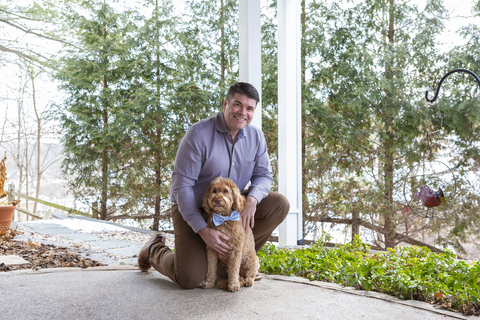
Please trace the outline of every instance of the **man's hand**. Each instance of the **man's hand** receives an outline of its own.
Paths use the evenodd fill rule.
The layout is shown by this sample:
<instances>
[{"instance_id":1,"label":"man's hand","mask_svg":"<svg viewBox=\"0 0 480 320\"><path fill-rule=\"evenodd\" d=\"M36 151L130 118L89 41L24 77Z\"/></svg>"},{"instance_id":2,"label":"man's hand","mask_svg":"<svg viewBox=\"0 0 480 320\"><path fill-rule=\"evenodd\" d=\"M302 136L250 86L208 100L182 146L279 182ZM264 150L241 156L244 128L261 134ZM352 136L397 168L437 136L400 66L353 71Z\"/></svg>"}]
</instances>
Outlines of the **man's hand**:
<instances>
[{"instance_id":1,"label":"man's hand","mask_svg":"<svg viewBox=\"0 0 480 320\"><path fill-rule=\"evenodd\" d=\"M253 230L254 224L254 220L256 209L257 204L258 202L256 198L252 196L247 196L245 205L244 210L240 213L241 217L241 221L245 231L246 233L249 225Z\"/></svg>"},{"instance_id":2,"label":"man's hand","mask_svg":"<svg viewBox=\"0 0 480 320\"><path fill-rule=\"evenodd\" d=\"M206 244L208 246L214 250L218 253L222 255L226 255L232 248L225 243L229 238L221 232L209 227L205 227L198 231L198 233Z\"/></svg>"}]
</instances>

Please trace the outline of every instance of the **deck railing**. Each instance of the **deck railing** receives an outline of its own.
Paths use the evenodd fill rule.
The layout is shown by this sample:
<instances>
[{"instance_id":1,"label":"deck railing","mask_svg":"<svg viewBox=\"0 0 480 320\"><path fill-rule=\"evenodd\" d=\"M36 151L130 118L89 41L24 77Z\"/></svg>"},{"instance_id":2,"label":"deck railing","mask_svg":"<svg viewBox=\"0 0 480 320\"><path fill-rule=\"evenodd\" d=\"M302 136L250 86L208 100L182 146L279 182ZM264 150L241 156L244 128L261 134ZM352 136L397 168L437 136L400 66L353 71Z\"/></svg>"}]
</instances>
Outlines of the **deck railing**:
<instances>
[{"instance_id":1,"label":"deck railing","mask_svg":"<svg viewBox=\"0 0 480 320\"><path fill-rule=\"evenodd\" d=\"M70 214L75 214L84 216L88 217L92 217L92 215L78 210L67 207L47 201L39 199L23 194L19 193L15 191L15 184L9 184L8 189L8 201L10 202L14 200L14 197L18 197L24 199L30 200L47 206L52 207L61 211L64 211ZM17 206L16 210L23 213L33 217L37 219L44 219L37 215L26 209L21 208Z\"/></svg>"}]
</instances>

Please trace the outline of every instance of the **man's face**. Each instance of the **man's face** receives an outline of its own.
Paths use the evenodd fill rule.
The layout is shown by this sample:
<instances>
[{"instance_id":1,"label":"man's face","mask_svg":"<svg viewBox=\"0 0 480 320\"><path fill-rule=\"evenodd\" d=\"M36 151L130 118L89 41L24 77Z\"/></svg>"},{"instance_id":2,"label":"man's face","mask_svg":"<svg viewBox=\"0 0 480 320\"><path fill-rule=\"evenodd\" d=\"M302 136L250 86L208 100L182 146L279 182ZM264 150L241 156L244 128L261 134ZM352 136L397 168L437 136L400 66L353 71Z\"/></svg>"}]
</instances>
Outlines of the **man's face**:
<instances>
[{"instance_id":1,"label":"man's face","mask_svg":"<svg viewBox=\"0 0 480 320\"><path fill-rule=\"evenodd\" d=\"M240 94L236 93L228 103L226 99L224 101L223 110L225 122L228 129L234 138L235 138L239 130L243 129L250 124L253 118L256 106L256 100Z\"/></svg>"}]
</instances>

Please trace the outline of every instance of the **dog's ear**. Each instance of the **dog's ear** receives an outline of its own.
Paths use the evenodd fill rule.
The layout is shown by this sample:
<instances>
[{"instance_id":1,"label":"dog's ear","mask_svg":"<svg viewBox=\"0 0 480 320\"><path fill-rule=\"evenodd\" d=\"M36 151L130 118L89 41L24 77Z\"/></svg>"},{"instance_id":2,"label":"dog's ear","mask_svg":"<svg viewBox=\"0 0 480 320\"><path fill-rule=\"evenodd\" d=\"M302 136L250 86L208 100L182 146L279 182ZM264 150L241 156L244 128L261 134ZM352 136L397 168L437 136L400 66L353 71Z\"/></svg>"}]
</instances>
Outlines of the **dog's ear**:
<instances>
[{"instance_id":1,"label":"dog's ear","mask_svg":"<svg viewBox=\"0 0 480 320\"><path fill-rule=\"evenodd\" d=\"M244 208L245 203L245 199L244 198L241 194L239 189L233 181L229 180L228 183L228 184L232 191L233 197L233 206L232 204L233 209L239 212L242 212Z\"/></svg>"},{"instance_id":2,"label":"dog's ear","mask_svg":"<svg viewBox=\"0 0 480 320\"><path fill-rule=\"evenodd\" d=\"M209 202L208 200L211 194L212 190L212 182L207 189L207 190L203 198L203 205L202 203L203 208L206 212L210 214L212 213L212 209L209 204Z\"/></svg>"}]
</instances>

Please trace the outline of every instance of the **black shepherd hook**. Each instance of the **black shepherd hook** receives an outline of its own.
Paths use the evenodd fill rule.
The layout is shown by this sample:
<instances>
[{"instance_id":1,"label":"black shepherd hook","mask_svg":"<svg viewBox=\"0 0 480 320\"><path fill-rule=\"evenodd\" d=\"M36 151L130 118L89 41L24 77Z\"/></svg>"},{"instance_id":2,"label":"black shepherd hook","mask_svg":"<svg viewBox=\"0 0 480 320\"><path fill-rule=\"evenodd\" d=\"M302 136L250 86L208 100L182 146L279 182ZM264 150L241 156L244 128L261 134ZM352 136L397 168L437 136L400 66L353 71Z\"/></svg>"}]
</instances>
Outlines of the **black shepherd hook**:
<instances>
[{"instance_id":1,"label":"black shepherd hook","mask_svg":"<svg viewBox=\"0 0 480 320\"><path fill-rule=\"evenodd\" d=\"M443 82L449 75L454 73L457 72L463 72L468 73L474 77L478 83L480 89L480 78L473 72L469 70L465 69L454 69L443 76L438 85L435 95L433 99L429 99L428 96L428 89L425 93L425 99L429 102L433 102L437 99L439 92L441 86Z\"/></svg>"}]
</instances>

